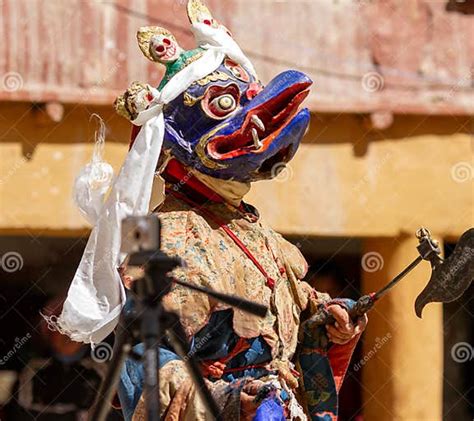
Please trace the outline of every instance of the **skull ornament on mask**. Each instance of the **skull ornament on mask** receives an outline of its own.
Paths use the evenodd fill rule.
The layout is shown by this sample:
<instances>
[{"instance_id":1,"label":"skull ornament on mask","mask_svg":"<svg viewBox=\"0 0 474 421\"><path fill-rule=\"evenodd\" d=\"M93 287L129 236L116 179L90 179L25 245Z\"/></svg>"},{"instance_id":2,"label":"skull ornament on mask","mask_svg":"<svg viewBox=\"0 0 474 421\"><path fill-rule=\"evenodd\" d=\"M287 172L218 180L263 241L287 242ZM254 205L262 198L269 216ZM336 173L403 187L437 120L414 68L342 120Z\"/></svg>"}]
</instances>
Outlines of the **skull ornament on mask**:
<instances>
[{"instance_id":1,"label":"skull ornament on mask","mask_svg":"<svg viewBox=\"0 0 474 421\"><path fill-rule=\"evenodd\" d=\"M199 0L188 0L187 10L188 16L192 24L199 23L209 26L213 28L219 28L225 31L228 35L232 37L232 35L228 28L227 28L216 20L213 17L208 8Z\"/></svg>"},{"instance_id":2,"label":"skull ornament on mask","mask_svg":"<svg viewBox=\"0 0 474 421\"><path fill-rule=\"evenodd\" d=\"M174 62L180 55L182 51L175 38L170 34L160 34L152 37L150 41L150 55L157 61L161 63L167 63Z\"/></svg>"}]
</instances>

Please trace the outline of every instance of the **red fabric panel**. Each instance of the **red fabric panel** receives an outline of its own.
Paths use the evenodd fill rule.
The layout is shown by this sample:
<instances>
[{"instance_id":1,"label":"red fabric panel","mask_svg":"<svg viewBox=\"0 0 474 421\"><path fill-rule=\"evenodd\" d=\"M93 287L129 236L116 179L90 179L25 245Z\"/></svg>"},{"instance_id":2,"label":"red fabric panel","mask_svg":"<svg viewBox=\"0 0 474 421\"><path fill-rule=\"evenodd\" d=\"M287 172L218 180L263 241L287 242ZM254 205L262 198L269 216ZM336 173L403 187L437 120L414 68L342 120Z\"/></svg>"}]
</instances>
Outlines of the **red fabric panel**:
<instances>
[{"instance_id":1,"label":"red fabric panel","mask_svg":"<svg viewBox=\"0 0 474 421\"><path fill-rule=\"evenodd\" d=\"M347 343L343 345L335 344L332 345L327 354L332 369L337 392L339 392L347 370L349 364L356 345L360 337L360 334Z\"/></svg>"},{"instance_id":2,"label":"red fabric panel","mask_svg":"<svg viewBox=\"0 0 474 421\"><path fill-rule=\"evenodd\" d=\"M132 125L131 136L129 146L129 151L133 145L134 142L141 128L141 126Z\"/></svg>"}]
</instances>

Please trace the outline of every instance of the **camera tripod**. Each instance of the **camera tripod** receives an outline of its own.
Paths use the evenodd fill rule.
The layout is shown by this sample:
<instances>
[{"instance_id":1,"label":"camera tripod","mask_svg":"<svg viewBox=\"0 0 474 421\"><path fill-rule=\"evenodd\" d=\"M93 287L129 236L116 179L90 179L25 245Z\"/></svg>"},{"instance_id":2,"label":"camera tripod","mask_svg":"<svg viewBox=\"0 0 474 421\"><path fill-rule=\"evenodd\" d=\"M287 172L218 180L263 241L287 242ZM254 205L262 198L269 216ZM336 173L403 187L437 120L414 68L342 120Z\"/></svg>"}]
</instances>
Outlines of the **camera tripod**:
<instances>
[{"instance_id":1,"label":"camera tripod","mask_svg":"<svg viewBox=\"0 0 474 421\"><path fill-rule=\"evenodd\" d=\"M114 352L104 380L98 394L99 398L92 410L90 421L104 421L109 411L112 398L119 380L121 369L126 359L130 355L134 341L139 338L144 342L145 351L142 358L145 372L144 391L147 421L160 421L159 385L159 347L162 342L163 336L167 333L175 351L185 363L202 399L208 410L216 420L222 420L218 407L205 383L200 367L191 350L184 330L177 314L164 309L162 299L171 289L173 283L207 295L217 300L260 317L266 316L267 307L235 296L224 294L180 280L173 279L167 274L173 269L184 264L180 258L171 257L160 251L139 251L130 255L129 266L144 266L145 273L144 278L134 281L133 292L138 306L130 311L123 310L115 334Z\"/></svg>"}]
</instances>

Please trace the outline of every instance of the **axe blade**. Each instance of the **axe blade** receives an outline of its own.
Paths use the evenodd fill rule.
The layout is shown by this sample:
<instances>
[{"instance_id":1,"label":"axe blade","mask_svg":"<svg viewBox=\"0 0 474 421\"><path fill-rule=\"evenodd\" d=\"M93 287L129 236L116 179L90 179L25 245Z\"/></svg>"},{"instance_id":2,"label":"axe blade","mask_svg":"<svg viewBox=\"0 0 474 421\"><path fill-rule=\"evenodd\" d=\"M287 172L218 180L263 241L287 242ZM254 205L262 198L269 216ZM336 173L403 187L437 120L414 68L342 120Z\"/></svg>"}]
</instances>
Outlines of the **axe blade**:
<instances>
[{"instance_id":1,"label":"axe blade","mask_svg":"<svg viewBox=\"0 0 474 421\"><path fill-rule=\"evenodd\" d=\"M470 285L474 277L474 227L464 233L460 238L452 254L442 263L438 265L434 268L430 279L424 290L420 293L415 302L415 311L418 317L421 318L423 309L428 303L435 302L440 302L445 303L453 301L461 297Z\"/></svg>"}]
</instances>

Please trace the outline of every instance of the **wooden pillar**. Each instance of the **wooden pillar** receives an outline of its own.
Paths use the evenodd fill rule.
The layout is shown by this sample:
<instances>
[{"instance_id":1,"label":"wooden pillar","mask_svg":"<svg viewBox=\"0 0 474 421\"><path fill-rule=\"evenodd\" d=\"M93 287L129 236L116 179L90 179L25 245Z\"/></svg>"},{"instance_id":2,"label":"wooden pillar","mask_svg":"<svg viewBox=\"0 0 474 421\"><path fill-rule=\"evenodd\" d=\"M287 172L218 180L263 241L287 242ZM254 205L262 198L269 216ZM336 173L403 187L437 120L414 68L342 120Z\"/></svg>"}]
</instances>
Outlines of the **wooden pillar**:
<instances>
[{"instance_id":1,"label":"wooden pillar","mask_svg":"<svg viewBox=\"0 0 474 421\"><path fill-rule=\"evenodd\" d=\"M363 356L359 364L363 374L364 421L406 420L429 421L441 420L442 414L443 357L443 324L441 304L430 304L425 308L422 321L417 318L414 311L414 300L429 280L430 270L428 262L422 262L416 268L379 302L369 315L369 322L365 336ZM410 237L368 239L364 241L364 254L362 260L362 276L364 293L376 290L392 278L417 256L417 240L414 235Z\"/></svg>"}]
</instances>

